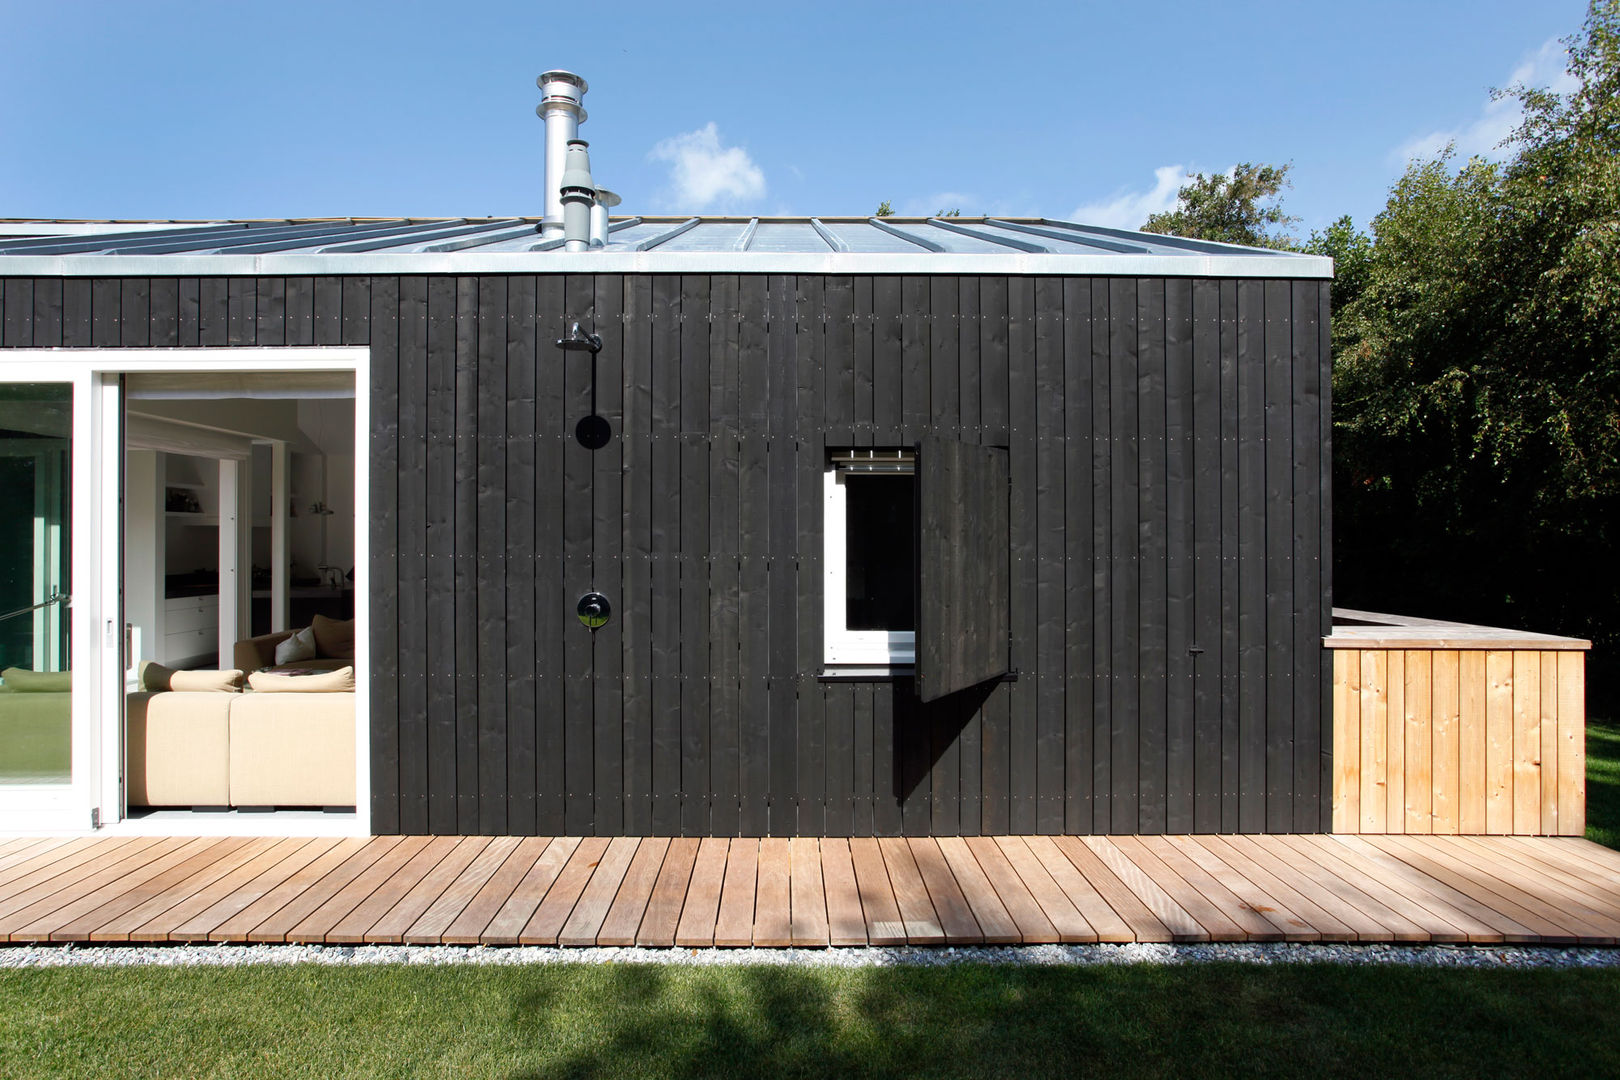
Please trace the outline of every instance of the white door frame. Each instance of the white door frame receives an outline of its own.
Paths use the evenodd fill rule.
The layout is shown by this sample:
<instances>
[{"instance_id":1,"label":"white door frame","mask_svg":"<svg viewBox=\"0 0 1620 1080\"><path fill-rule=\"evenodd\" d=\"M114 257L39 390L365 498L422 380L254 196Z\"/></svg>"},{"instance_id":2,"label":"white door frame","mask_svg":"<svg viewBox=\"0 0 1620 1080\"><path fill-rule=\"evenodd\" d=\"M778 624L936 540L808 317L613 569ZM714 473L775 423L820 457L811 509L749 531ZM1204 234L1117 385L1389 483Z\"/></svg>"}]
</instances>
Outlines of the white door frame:
<instances>
[{"instance_id":1,"label":"white door frame","mask_svg":"<svg viewBox=\"0 0 1620 1080\"><path fill-rule=\"evenodd\" d=\"M0 351L0 381L73 384L72 600L70 630L73 650L72 777L70 784L0 790L0 832L82 832L91 828L93 815L104 826L123 817L122 674L120 466L122 454L119 376L133 373L350 371L355 376L355 518L356 716L356 814L348 833L370 834L369 656L369 348L361 346L116 349L9 349Z\"/></svg>"}]
</instances>

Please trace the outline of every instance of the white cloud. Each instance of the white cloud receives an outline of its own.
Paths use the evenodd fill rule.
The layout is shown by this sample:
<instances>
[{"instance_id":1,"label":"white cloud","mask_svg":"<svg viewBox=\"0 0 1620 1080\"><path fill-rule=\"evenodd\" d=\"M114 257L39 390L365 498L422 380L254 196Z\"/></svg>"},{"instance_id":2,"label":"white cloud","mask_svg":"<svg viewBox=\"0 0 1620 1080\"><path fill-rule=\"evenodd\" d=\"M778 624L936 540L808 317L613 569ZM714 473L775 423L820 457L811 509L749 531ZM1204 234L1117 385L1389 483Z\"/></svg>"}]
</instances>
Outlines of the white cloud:
<instances>
[{"instance_id":1,"label":"white cloud","mask_svg":"<svg viewBox=\"0 0 1620 1080\"><path fill-rule=\"evenodd\" d=\"M1408 139L1392 153L1392 160L1402 165L1411 160L1434 158L1449 144L1454 144L1458 156L1465 159L1475 155L1499 159L1507 148L1502 145L1522 123L1523 115L1518 100L1510 96L1486 101L1476 116L1458 127L1434 131ZM1567 52L1558 39L1551 39L1517 66L1503 85L1508 88L1519 85L1548 87L1560 93L1574 89L1577 83L1567 70Z\"/></svg>"},{"instance_id":2,"label":"white cloud","mask_svg":"<svg viewBox=\"0 0 1620 1080\"><path fill-rule=\"evenodd\" d=\"M743 200L763 198L767 183L762 171L743 148L723 146L715 123L711 121L701 128L660 141L648 155L649 160L667 162L670 166L671 188L669 194L670 207L684 210L700 210L731 205Z\"/></svg>"},{"instance_id":3,"label":"white cloud","mask_svg":"<svg viewBox=\"0 0 1620 1080\"><path fill-rule=\"evenodd\" d=\"M1191 176L1181 164L1160 166L1154 170L1155 181L1150 190L1121 190L1108 199L1079 206L1070 215L1074 221L1085 224L1134 230L1140 228L1151 214L1170 210L1175 206L1179 190L1191 180Z\"/></svg>"}]
</instances>

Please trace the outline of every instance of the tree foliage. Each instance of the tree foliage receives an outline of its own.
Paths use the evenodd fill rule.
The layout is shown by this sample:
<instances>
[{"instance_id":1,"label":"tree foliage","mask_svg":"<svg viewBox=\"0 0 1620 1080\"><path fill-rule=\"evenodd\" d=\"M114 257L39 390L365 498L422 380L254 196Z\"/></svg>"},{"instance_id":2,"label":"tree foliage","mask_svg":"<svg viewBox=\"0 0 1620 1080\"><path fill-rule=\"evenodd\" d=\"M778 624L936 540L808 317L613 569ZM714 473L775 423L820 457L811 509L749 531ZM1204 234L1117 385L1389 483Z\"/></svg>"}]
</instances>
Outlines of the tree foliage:
<instances>
[{"instance_id":1,"label":"tree foliage","mask_svg":"<svg viewBox=\"0 0 1620 1080\"><path fill-rule=\"evenodd\" d=\"M894 211L889 200L885 200L880 203L874 216L881 218L889 217L894 215Z\"/></svg>"},{"instance_id":2,"label":"tree foliage","mask_svg":"<svg viewBox=\"0 0 1620 1080\"><path fill-rule=\"evenodd\" d=\"M1500 164L1476 158L1457 166L1450 153L1410 165L1364 238L1344 219L1310 242L1339 261L1335 287L1336 593L1341 602L1495 622L1593 637L1602 649L1620 650L1620 423L1620 0L1595 0L1581 34L1566 41L1576 88L1567 93L1517 85L1497 93L1518 100L1525 116Z\"/></svg>"},{"instance_id":3,"label":"tree foliage","mask_svg":"<svg viewBox=\"0 0 1620 1080\"><path fill-rule=\"evenodd\" d=\"M1298 219L1283 212L1279 193L1289 185L1287 175L1292 165L1258 165L1246 162L1235 166L1230 175L1222 173L1196 174L1180 189L1175 209L1150 215L1142 231L1252 246L1282 248L1294 246L1294 238L1285 230Z\"/></svg>"}]
</instances>

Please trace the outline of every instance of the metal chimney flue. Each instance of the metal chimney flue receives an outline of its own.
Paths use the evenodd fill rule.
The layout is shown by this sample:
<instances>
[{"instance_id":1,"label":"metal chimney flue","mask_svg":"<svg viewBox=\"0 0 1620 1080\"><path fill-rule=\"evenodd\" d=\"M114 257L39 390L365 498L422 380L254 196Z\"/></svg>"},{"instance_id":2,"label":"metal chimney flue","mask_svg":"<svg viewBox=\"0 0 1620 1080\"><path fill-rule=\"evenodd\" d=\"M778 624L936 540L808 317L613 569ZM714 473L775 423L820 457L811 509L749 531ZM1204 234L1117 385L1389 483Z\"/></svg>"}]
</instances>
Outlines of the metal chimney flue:
<instances>
[{"instance_id":1,"label":"metal chimney flue","mask_svg":"<svg viewBox=\"0 0 1620 1080\"><path fill-rule=\"evenodd\" d=\"M545 163L544 202L541 232L545 238L561 237L564 233L564 210L560 182L566 170L569 143L578 139L578 127L588 119L582 100L589 87L582 77L564 70L551 70L541 75L535 80L544 97L535 113L545 121Z\"/></svg>"},{"instance_id":2,"label":"metal chimney flue","mask_svg":"<svg viewBox=\"0 0 1620 1080\"><path fill-rule=\"evenodd\" d=\"M560 182L560 199L562 203L564 247L567 252L585 252L590 246L592 209L596 198L596 189L591 175L587 141L574 139L567 144L566 164Z\"/></svg>"},{"instance_id":3,"label":"metal chimney flue","mask_svg":"<svg viewBox=\"0 0 1620 1080\"><path fill-rule=\"evenodd\" d=\"M605 247L609 234L609 209L620 204L621 200L617 194L607 189L599 187L595 189L595 200L590 213L590 245L592 249Z\"/></svg>"}]
</instances>

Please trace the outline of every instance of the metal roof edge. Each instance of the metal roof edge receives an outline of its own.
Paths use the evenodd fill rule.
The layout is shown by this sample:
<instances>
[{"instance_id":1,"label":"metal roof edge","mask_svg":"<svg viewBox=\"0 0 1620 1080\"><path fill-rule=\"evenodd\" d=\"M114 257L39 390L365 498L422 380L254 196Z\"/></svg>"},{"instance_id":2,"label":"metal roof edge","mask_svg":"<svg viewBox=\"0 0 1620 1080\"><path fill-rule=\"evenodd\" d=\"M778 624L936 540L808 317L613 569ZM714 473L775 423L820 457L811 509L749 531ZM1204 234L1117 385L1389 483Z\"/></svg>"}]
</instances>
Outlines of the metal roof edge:
<instances>
[{"instance_id":1,"label":"metal roof edge","mask_svg":"<svg viewBox=\"0 0 1620 1080\"><path fill-rule=\"evenodd\" d=\"M221 255L0 255L0 277L255 277L259 276L601 273L811 273L860 275L921 274L1009 276L1067 275L1087 276L1332 279L1333 265L1331 258L1295 254L1261 255L1188 254L1172 255L906 252L902 253L840 253L605 251L586 252L393 252Z\"/></svg>"}]
</instances>

